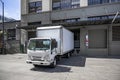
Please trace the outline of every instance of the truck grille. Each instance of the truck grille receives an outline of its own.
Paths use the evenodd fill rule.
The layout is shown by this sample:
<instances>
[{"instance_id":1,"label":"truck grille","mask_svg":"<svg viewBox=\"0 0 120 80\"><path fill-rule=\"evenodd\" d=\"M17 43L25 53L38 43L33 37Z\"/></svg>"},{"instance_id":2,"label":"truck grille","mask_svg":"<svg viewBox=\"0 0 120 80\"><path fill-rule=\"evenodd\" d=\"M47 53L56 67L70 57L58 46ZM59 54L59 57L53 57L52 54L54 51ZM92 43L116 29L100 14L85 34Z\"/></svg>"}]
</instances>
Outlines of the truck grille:
<instances>
[{"instance_id":1,"label":"truck grille","mask_svg":"<svg viewBox=\"0 0 120 80\"><path fill-rule=\"evenodd\" d=\"M31 60L36 61L45 61L41 59L43 58L34 56L32 57L33 59Z\"/></svg>"}]
</instances>

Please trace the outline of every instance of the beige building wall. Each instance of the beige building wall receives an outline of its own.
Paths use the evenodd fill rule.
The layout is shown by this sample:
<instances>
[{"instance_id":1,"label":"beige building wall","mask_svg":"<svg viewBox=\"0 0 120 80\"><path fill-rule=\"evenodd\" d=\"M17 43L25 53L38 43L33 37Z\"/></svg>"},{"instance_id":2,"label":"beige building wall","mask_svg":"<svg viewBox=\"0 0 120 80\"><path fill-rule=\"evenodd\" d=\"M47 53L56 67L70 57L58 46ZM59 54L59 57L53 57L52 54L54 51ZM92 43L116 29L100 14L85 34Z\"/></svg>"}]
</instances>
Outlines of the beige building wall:
<instances>
[{"instance_id":1,"label":"beige building wall","mask_svg":"<svg viewBox=\"0 0 120 80\"><path fill-rule=\"evenodd\" d=\"M80 29L80 55L85 55L83 56L87 55L86 52L87 46L86 48L85 41L86 38L85 37L87 34L87 30L83 25Z\"/></svg>"},{"instance_id":2,"label":"beige building wall","mask_svg":"<svg viewBox=\"0 0 120 80\"><path fill-rule=\"evenodd\" d=\"M88 0L80 0L80 7L83 7L88 6Z\"/></svg>"},{"instance_id":3,"label":"beige building wall","mask_svg":"<svg viewBox=\"0 0 120 80\"><path fill-rule=\"evenodd\" d=\"M29 0L21 0L21 15L28 14L28 3L27 5L28 1Z\"/></svg>"},{"instance_id":4,"label":"beige building wall","mask_svg":"<svg viewBox=\"0 0 120 80\"><path fill-rule=\"evenodd\" d=\"M51 11L52 9L52 0L42 0L42 10L43 12L47 11Z\"/></svg>"},{"instance_id":5,"label":"beige building wall","mask_svg":"<svg viewBox=\"0 0 120 80\"><path fill-rule=\"evenodd\" d=\"M62 20L67 19L80 18L80 20L85 20L89 17L94 16L111 15L116 14L117 11L120 11L120 2L107 4L96 5L88 6L88 0L80 0L80 8L74 9L68 9L64 10L52 11L52 0L42 0L42 10L44 12L33 14L29 14L28 11L28 2L41 1L41 0L21 0L21 26L28 26L26 25L30 22L37 22L41 21L42 24L52 24L52 20ZM106 24L108 25L100 25L84 26L79 26L80 30L80 54L83 55L94 56L98 56L115 55L120 55L120 48L119 50L120 45L120 41L112 41L112 27L110 27L110 24ZM87 35L89 30L93 30L94 29L106 29L107 31L107 48L95 49L91 49L87 47L85 43L86 35ZM24 45L26 40L27 40L27 36L27 32L23 30L21 30L21 34L22 32L25 36L21 36L22 40L21 40L23 45ZM50 11L52 12L49 12Z\"/></svg>"}]
</instances>

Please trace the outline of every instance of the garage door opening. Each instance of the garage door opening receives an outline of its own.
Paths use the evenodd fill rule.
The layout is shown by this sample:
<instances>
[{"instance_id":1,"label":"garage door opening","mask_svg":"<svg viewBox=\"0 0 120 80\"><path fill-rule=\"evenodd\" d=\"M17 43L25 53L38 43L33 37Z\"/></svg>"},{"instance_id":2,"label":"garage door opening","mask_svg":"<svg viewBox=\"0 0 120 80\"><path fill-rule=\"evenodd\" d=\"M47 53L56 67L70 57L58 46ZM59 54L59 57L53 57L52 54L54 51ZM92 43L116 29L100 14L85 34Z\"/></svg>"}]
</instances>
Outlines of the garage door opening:
<instances>
[{"instance_id":1,"label":"garage door opening","mask_svg":"<svg viewBox=\"0 0 120 80\"><path fill-rule=\"evenodd\" d=\"M31 38L35 38L36 36L36 31L28 31L28 40Z\"/></svg>"},{"instance_id":2,"label":"garage door opening","mask_svg":"<svg viewBox=\"0 0 120 80\"><path fill-rule=\"evenodd\" d=\"M74 47L75 49L79 49L80 51L80 29L72 29L74 30L70 30L74 33Z\"/></svg>"}]
</instances>

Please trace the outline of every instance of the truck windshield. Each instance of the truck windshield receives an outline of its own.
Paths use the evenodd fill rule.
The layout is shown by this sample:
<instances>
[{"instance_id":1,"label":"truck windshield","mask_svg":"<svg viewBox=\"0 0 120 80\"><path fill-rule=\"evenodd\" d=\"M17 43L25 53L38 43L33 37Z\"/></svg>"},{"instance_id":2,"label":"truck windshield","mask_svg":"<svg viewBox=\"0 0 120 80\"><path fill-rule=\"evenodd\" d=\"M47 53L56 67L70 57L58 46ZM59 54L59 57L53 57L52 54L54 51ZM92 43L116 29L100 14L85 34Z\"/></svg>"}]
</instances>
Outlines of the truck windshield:
<instances>
[{"instance_id":1,"label":"truck windshield","mask_svg":"<svg viewBox=\"0 0 120 80\"><path fill-rule=\"evenodd\" d=\"M48 39L33 39L32 41L31 39L28 45L28 49L31 50L46 50L50 49L50 40Z\"/></svg>"}]
</instances>

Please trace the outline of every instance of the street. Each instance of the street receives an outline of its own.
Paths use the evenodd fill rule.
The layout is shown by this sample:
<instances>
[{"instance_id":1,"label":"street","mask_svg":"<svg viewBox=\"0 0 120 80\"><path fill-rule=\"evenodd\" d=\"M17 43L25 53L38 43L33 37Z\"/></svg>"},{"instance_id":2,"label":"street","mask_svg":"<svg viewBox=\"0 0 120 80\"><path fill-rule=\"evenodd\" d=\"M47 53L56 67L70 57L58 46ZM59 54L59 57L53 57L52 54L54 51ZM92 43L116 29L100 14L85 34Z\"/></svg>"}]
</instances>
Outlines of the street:
<instances>
[{"instance_id":1,"label":"street","mask_svg":"<svg viewBox=\"0 0 120 80\"><path fill-rule=\"evenodd\" d=\"M43 66L36 68L31 64L27 64L26 62L27 56L26 54L15 54L11 55L10 54L6 55L0 55L0 80L120 80L120 59L114 58L88 58L77 55L74 55L68 59L67 58L63 58L60 62L59 60L57 67L56 65L56 68L42 67Z\"/></svg>"}]
</instances>

